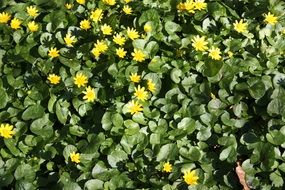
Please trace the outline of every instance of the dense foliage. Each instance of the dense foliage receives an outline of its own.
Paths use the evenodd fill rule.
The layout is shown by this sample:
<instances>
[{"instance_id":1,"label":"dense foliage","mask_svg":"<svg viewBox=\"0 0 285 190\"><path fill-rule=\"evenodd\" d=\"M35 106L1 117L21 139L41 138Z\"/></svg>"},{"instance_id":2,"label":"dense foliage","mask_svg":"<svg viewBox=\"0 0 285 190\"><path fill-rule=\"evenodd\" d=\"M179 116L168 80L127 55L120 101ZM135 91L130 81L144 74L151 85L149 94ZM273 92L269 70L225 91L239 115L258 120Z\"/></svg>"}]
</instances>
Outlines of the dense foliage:
<instances>
[{"instance_id":1,"label":"dense foliage","mask_svg":"<svg viewBox=\"0 0 285 190\"><path fill-rule=\"evenodd\" d=\"M233 168L239 159L246 174L246 180L251 189L283 189L285 174L285 60L285 2L278 0L137 0L0 0L0 188L25 190L40 189L92 190L97 189L161 189L165 190L188 189L242 189Z\"/></svg>"}]
</instances>

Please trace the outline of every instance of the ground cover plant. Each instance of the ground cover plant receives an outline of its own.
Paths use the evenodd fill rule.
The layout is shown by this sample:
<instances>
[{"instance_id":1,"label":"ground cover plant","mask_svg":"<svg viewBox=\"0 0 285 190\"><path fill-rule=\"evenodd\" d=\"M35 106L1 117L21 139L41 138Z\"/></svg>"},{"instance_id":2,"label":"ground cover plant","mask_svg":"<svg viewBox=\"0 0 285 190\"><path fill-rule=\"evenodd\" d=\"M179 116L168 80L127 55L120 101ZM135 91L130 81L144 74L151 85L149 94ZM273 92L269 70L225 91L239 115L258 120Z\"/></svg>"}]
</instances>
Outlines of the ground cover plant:
<instances>
[{"instance_id":1,"label":"ground cover plant","mask_svg":"<svg viewBox=\"0 0 285 190\"><path fill-rule=\"evenodd\" d=\"M267 190L284 188L285 168L285 60L285 2L279 0L85 0L0 0L0 188L21 190L46 189L86 190L103 189L161 189L166 190L187 189L210 190L243 189L235 172L237 162L245 173L245 180L249 188Z\"/></svg>"}]
</instances>

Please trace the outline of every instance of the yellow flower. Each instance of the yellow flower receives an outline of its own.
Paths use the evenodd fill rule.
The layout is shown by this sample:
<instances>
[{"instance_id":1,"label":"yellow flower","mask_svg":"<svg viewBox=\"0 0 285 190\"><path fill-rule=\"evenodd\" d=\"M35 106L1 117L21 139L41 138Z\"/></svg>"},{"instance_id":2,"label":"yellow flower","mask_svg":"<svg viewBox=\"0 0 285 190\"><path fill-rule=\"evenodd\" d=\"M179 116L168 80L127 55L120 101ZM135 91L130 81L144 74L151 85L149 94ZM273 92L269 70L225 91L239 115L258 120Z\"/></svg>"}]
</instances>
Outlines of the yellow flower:
<instances>
[{"instance_id":1,"label":"yellow flower","mask_svg":"<svg viewBox=\"0 0 285 190\"><path fill-rule=\"evenodd\" d=\"M38 15L38 11L36 7L34 6L30 6L26 8L28 15L32 17L36 17Z\"/></svg>"},{"instance_id":2,"label":"yellow flower","mask_svg":"<svg viewBox=\"0 0 285 190\"><path fill-rule=\"evenodd\" d=\"M48 79L49 80L51 84L58 84L60 82L61 78L60 76L53 74L49 74Z\"/></svg>"},{"instance_id":3,"label":"yellow flower","mask_svg":"<svg viewBox=\"0 0 285 190\"><path fill-rule=\"evenodd\" d=\"M202 10L206 9L207 5L207 3L205 3L205 0L195 0L195 10Z\"/></svg>"},{"instance_id":4,"label":"yellow flower","mask_svg":"<svg viewBox=\"0 0 285 190\"><path fill-rule=\"evenodd\" d=\"M128 106L128 112L129 112L133 115L137 113L142 111L143 109L141 103L140 105L137 101L131 100L133 101L129 102L127 106Z\"/></svg>"},{"instance_id":5,"label":"yellow flower","mask_svg":"<svg viewBox=\"0 0 285 190\"><path fill-rule=\"evenodd\" d=\"M163 167L163 171L169 173L172 171L172 164L168 163L170 162L165 162L167 163L164 163Z\"/></svg>"},{"instance_id":6,"label":"yellow flower","mask_svg":"<svg viewBox=\"0 0 285 190\"><path fill-rule=\"evenodd\" d=\"M103 16L103 10L98 8L97 9L91 12L91 16L90 17L94 22L98 22L102 20Z\"/></svg>"},{"instance_id":7,"label":"yellow flower","mask_svg":"<svg viewBox=\"0 0 285 190\"><path fill-rule=\"evenodd\" d=\"M117 56L121 58L124 58L125 57L127 52L123 50L125 49L123 48L117 48L116 51Z\"/></svg>"},{"instance_id":8,"label":"yellow flower","mask_svg":"<svg viewBox=\"0 0 285 190\"><path fill-rule=\"evenodd\" d=\"M76 0L76 2L82 5L84 5L86 1L84 0Z\"/></svg>"},{"instance_id":9,"label":"yellow flower","mask_svg":"<svg viewBox=\"0 0 285 190\"><path fill-rule=\"evenodd\" d=\"M105 24L101 26L101 30L104 35L111 35L112 33L112 29L109 25Z\"/></svg>"},{"instance_id":10,"label":"yellow flower","mask_svg":"<svg viewBox=\"0 0 285 190\"><path fill-rule=\"evenodd\" d=\"M192 41L192 45L195 49L197 51L201 51L203 52L207 50L208 49L207 44L209 43L205 41L205 36L200 37L198 34L196 37L195 37L190 41Z\"/></svg>"},{"instance_id":11,"label":"yellow flower","mask_svg":"<svg viewBox=\"0 0 285 190\"><path fill-rule=\"evenodd\" d=\"M196 185L197 183L197 181L199 178L196 174L194 170L193 171L189 170L188 170L184 172L184 176L183 177L185 182L189 185Z\"/></svg>"},{"instance_id":12,"label":"yellow flower","mask_svg":"<svg viewBox=\"0 0 285 190\"><path fill-rule=\"evenodd\" d=\"M103 0L104 3L108 5L112 5L111 6L116 4L116 0Z\"/></svg>"},{"instance_id":13,"label":"yellow flower","mask_svg":"<svg viewBox=\"0 0 285 190\"><path fill-rule=\"evenodd\" d=\"M0 23L7 23L11 18L11 17L8 13L4 12L0 13Z\"/></svg>"},{"instance_id":14,"label":"yellow flower","mask_svg":"<svg viewBox=\"0 0 285 190\"><path fill-rule=\"evenodd\" d=\"M51 58L55 58L59 56L59 50L56 49L58 48L50 48L49 52L48 50L48 54Z\"/></svg>"},{"instance_id":15,"label":"yellow flower","mask_svg":"<svg viewBox=\"0 0 285 190\"><path fill-rule=\"evenodd\" d=\"M91 51L91 52L95 57L99 57L101 53L103 53L108 49L108 45L102 40L102 41L97 40L97 42L93 45L95 46Z\"/></svg>"},{"instance_id":16,"label":"yellow flower","mask_svg":"<svg viewBox=\"0 0 285 190\"><path fill-rule=\"evenodd\" d=\"M264 15L265 17L264 22L266 22L268 24L274 25L278 22L277 21L278 18L269 12L267 12L269 13Z\"/></svg>"},{"instance_id":17,"label":"yellow flower","mask_svg":"<svg viewBox=\"0 0 285 190\"><path fill-rule=\"evenodd\" d=\"M12 29L19 29L22 22L18 19L17 18L13 18L11 21L10 25Z\"/></svg>"},{"instance_id":18,"label":"yellow flower","mask_svg":"<svg viewBox=\"0 0 285 190\"><path fill-rule=\"evenodd\" d=\"M210 95L212 99L216 99L216 96L212 93L210 93Z\"/></svg>"},{"instance_id":19,"label":"yellow flower","mask_svg":"<svg viewBox=\"0 0 285 190\"><path fill-rule=\"evenodd\" d=\"M7 139L9 138L13 138L12 137L15 133L14 129L13 131L13 126L9 124L1 124L0 129L0 136L1 136Z\"/></svg>"},{"instance_id":20,"label":"yellow flower","mask_svg":"<svg viewBox=\"0 0 285 190\"><path fill-rule=\"evenodd\" d=\"M85 91L82 92L86 95L82 98L88 102L94 102L96 98L96 96L94 88L92 88L89 86L88 86Z\"/></svg>"},{"instance_id":21,"label":"yellow flower","mask_svg":"<svg viewBox=\"0 0 285 190\"><path fill-rule=\"evenodd\" d=\"M28 24L28 28L31 32L35 32L38 31L39 25L38 27L38 23L37 25L34 21L30 21Z\"/></svg>"},{"instance_id":22,"label":"yellow flower","mask_svg":"<svg viewBox=\"0 0 285 190\"><path fill-rule=\"evenodd\" d=\"M73 78L75 86L76 84L78 88L82 86L86 86L87 82L88 84L88 79L87 78L84 74L80 73L77 73L75 77Z\"/></svg>"},{"instance_id":23,"label":"yellow flower","mask_svg":"<svg viewBox=\"0 0 285 190\"><path fill-rule=\"evenodd\" d=\"M66 2L65 7L70 10L71 8L72 10L73 4L71 3L67 3Z\"/></svg>"},{"instance_id":24,"label":"yellow flower","mask_svg":"<svg viewBox=\"0 0 285 190\"><path fill-rule=\"evenodd\" d=\"M233 52L229 51L227 53L229 58L231 58L233 56Z\"/></svg>"},{"instance_id":25,"label":"yellow flower","mask_svg":"<svg viewBox=\"0 0 285 190\"><path fill-rule=\"evenodd\" d=\"M190 13L195 13L195 6L196 4L192 1L194 0L187 0L184 4L185 9Z\"/></svg>"},{"instance_id":26,"label":"yellow flower","mask_svg":"<svg viewBox=\"0 0 285 190\"><path fill-rule=\"evenodd\" d=\"M185 3L179 2L181 3L177 4L176 8L178 9L178 12L182 12L182 11L186 10Z\"/></svg>"},{"instance_id":27,"label":"yellow flower","mask_svg":"<svg viewBox=\"0 0 285 190\"><path fill-rule=\"evenodd\" d=\"M145 92L145 87L143 87L141 88L139 84L138 87L135 87L135 93L134 94L138 100L144 101L147 100L148 96L148 94L146 90Z\"/></svg>"},{"instance_id":28,"label":"yellow flower","mask_svg":"<svg viewBox=\"0 0 285 190\"><path fill-rule=\"evenodd\" d=\"M244 23L242 18L238 23L237 19L233 25L234 25L234 30L235 30L239 33L247 32L247 25L248 25L245 21Z\"/></svg>"},{"instance_id":29,"label":"yellow flower","mask_svg":"<svg viewBox=\"0 0 285 190\"><path fill-rule=\"evenodd\" d=\"M148 79L147 82L147 87L150 92L154 93L156 89L156 87L154 83L153 83L151 79Z\"/></svg>"},{"instance_id":30,"label":"yellow flower","mask_svg":"<svg viewBox=\"0 0 285 190\"><path fill-rule=\"evenodd\" d=\"M91 51L91 52L96 58L100 56L101 54L100 50L97 48L93 48Z\"/></svg>"},{"instance_id":31,"label":"yellow flower","mask_svg":"<svg viewBox=\"0 0 285 190\"><path fill-rule=\"evenodd\" d=\"M133 56L133 60L140 62L144 61L145 59L145 54L141 51L142 50L134 49L134 51L131 55Z\"/></svg>"},{"instance_id":32,"label":"yellow flower","mask_svg":"<svg viewBox=\"0 0 285 190\"><path fill-rule=\"evenodd\" d=\"M141 34L141 38L144 39L146 38L146 35L145 34Z\"/></svg>"},{"instance_id":33,"label":"yellow flower","mask_svg":"<svg viewBox=\"0 0 285 190\"><path fill-rule=\"evenodd\" d=\"M135 83L139 83L141 79L141 76L139 75L136 74L138 73L131 73L130 80Z\"/></svg>"},{"instance_id":34,"label":"yellow flower","mask_svg":"<svg viewBox=\"0 0 285 190\"><path fill-rule=\"evenodd\" d=\"M124 1L126 4L132 1L133 0L124 0Z\"/></svg>"},{"instance_id":35,"label":"yellow flower","mask_svg":"<svg viewBox=\"0 0 285 190\"><path fill-rule=\"evenodd\" d=\"M120 35L122 34L116 34L116 36L113 36L113 41L117 44L121 46L125 44L126 38L122 36Z\"/></svg>"},{"instance_id":36,"label":"yellow flower","mask_svg":"<svg viewBox=\"0 0 285 190\"><path fill-rule=\"evenodd\" d=\"M65 37L64 36L64 40L67 46L72 47L73 47L73 43L75 43L77 41L75 37L76 36L72 36L71 33L67 33Z\"/></svg>"},{"instance_id":37,"label":"yellow flower","mask_svg":"<svg viewBox=\"0 0 285 190\"><path fill-rule=\"evenodd\" d=\"M138 38L139 38L139 34L138 33L134 28L129 28L128 26L127 30L127 34L130 39L134 40Z\"/></svg>"},{"instance_id":38,"label":"yellow flower","mask_svg":"<svg viewBox=\"0 0 285 190\"><path fill-rule=\"evenodd\" d=\"M127 5L124 5L123 10L125 14L130 15L132 12L133 11L132 8Z\"/></svg>"},{"instance_id":39,"label":"yellow flower","mask_svg":"<svg viewBox=\"0 0 285 190\"><path fill-rule=\"evenodd\" d=\"M216 60L220 60L222 58L220 54L221 54L221 52L219 48L217 47L211 47L213 48L209 49L209 55L212 59Z\"/></svg>"},{"instance_id":40,"label":"yellow flower","mask_svg":"<svg viewBox=\"0 0 285 190\"><path fill-rule=\"evenodd\" d=\"M103 53L107 51L108 47L108 46L104 40L99 41L101 40L96 40L98 41L94 44L95 48L97 48L101 54L102 53Z\"/></svg>"},{"instance_id":41,"label":"yellow flower","mask_svg":"<svg viewBox=\"0 0 285 190\"><path fill-rule=\"evenodd\" d=\"M79 153L75 153L74 151L71 153L70 154L71 161L77 163L77 164L80 163L80 154Z\"/></svg>"},{"instance_id":42,"label":"yellow flower","mask_svg":"<svg viewBox=\"0 0 285 190\"><path fill-rule=\"evenodd\" d=\"M80 28L86 30L90 29L91 28L91 24L89 20L85 19L84 20L80 22Z\"/></svg>"},{"instance_id":43,"label":"yellow flower","mask_svg":"<svg viewBox=\"0 0 285 190\"><path fill-rule=\"evenodd\" d=\"M145 24L144 27L144 31L147 33L152 31L152 29L151 25L147 24Z\"/></svg>"}]
</instances>

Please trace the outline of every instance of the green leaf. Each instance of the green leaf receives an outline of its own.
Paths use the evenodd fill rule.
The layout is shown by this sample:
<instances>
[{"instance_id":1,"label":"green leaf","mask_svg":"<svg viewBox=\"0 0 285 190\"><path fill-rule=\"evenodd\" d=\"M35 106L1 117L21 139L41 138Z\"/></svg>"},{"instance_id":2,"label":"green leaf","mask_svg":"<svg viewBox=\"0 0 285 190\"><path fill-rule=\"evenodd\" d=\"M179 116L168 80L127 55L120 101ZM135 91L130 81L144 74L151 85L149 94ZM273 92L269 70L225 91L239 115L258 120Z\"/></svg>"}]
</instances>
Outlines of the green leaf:
<instances>
[{"instance_id":1,"label":"green leaf","mask_svg":"<svg viewBox=\"0 0 285 190\"><path fill-rule=\"evenodd\" d=\"M5 50L1 49L0 52L0 72L2 72L3 58L6 52Z\"/></svg>"},{"instance_id":2,"label":"green leaf","mask_svg":"<svg viewBox=\"0 0 285 190\"><path fill-rule=\"evenodd\" d=\"M16 180L21 180L21 179L26 181L29 182L33 182L36 176L36 174L33 168L28 164L21 164L23 165L19 165L15 171L14 175Z\"/></svg>"},{"instance_id":3,"label":"green leaf","mask_svg":"<svg viewBox=\"0 0 285 190\"><path fill-rule=\"evenodd\" d=\"M145 49L145 50L148 54L150 58L153 58L159 50L159 46L157 42L153 41L152 41L148 43Z\"/></svg>"},{"instance_id":4,"label":"green leaf","mask_svg":"<svg viewBox=\"0 0 285 190\"><path fill-rule=\"evenodd\" d=\"M236 148L232 146L228 146L230 147L225 148L220 154L219 158L221 161L228 160L229 162L233 162L236 161L237 151L236 153Z\"/></svg>"},{"instance_id":5,"label":"green leaf","mask_svg":"<svg viewBox=\"0 0 285 190\"><path fill-rule=\"evenodd\" d=\"M89 180L85 183L84 188L84 189L88 190L92 190L103 189L103 186L104 182L100 180L96 179L93 179Z\"/></svg>"},{"instance_id":6,"label":"green leaf","mask_svg":"<svg viewBox=\"0 0 285 190\"><path fill-rule=\"evenodd\" d=\"M184 38L181 40L182 46L181 44L181 48L187 48L190 43L191 45L191 40L188 38Z\"/></svg>"},{"instance_id":7,"label":"green leaf","mask_svg":"<svg viewBox=\"0 0 285 190\"><path fill-rule=\"evenodd\" d=\"M118 113L116 113L112 115L112 119L111 119L114 126L117 127L122 127L123 125L123 117Z\"/></svg>"},{"instance_id":8,"label":"green leaf","mask_svg":"<svg viewBox=\"0 0 285 190\"><path fill-rule=\"evenodd\" d=\"M128 156L122 149L118 148L114 150L107 156L108 163L109 163L111 167L116 168L117 168L117 163L124 160L128 159Z\"/></svg>"},{"instance_id":9,"label":"green leaf","mask_svg":"<svg viewBox=\"0 0 285 190\"><path fill-rule=\"evenodd\" d=\"M104 180L108 180L107 169L104 163L105 162L99 161L98 161L92 170L92 174L93 178L100 179L106 181Z\"/></svg>"},{"instance_id":10,"label":"green leaf","mask_svg":"<svg viewBox=\"0 0 285 190\"><path fill-rule=\"evenodd\" d=\"M73 59L68 59L60 56L59 59L60 62L65 65L75 70L79 70L80 68L80 62Z\"/></svg>"},{"instance_id":11,"label":"green leaf","mask_svg":"<svg viewBox=\"0 0 285 190\"><path fill-rule=\"evenodd\" d=\"M81 188L77 183L73 182L68 182L70 183L65 183L63 189L64 190L83 190Z\"/></svg>"},{"instance_id":12,"label":"green leaf","mask_svg":"<svg viewBox=\"0 0 285 190\"><path fill-rule=\"evenodd\" d=\"M128 135L134 135L138 133L140 129L139 125L131 120L127 120L125 121L124 122L125 127L126 125L125 134Z\"/></svg>"},{"instance_id":13,"label":"green leaf","mask_svg":"<svg viewBox=\"0 0 285 190\"><path fill-rule=\"evenodd\" d=\"M280 145L284 143L285 141L285 135L281 133L281 132L277 130L273 130L266 134L266 138L268 141L269 142L275 145Z\"/></svg>"},{"instance_id":14,"label":"green leaf","mask_svg":"<svg viewBox=\"0 0 285 190\"><path fill-rule=\"evenodd\" d=\"M172 69L172 70L170 74L171 79L176 83L179 83L181 79L179 78L182 77L183 74L181 70L176 68Z\"/></svg>"},{"instance_id":15,"label":"green leaf","mask_svg":"<svg viewBox=\"0 0 285 190\"><path fill-rule=\"evenodd\" d=\"M63 151L63 155L66 161L66 163L69 159L71 153L73 152L77 152L77 148L75 146L71 145L67 145L64 149Z\"/></svg>"},{"instance_id":16,"label":"green leaf","mask_svg":"<svg viewBox=\"0 0 285 190\"><path fill-rule=\"evenodd\" d=\"M108 71L109 74L113 76L117 76L116 75L118 72L117 64L113 63L113 64L109 66Z\"/></svg>"},{"instance_id":17,"label":"green leaf","mask_svg":"<svg viewBox=\"0 0 285 190\"><path fill-rule=\"evenodd\" d=\"M150 144L155 145L156 144L160 144L160 134L159 134L154 133L150 135Z\"/></svg>"},{"instance_id":18,"label":"green leaf","mask_svg":"<svg viewBox=\"0 0 285 190\"><path fill-rule=\"evenodd\" d=\"M270 174L270 179L275 187L282 187L284 183L284 182L283 178L281 174L277 169L276 171Z\"/></svg>"},{"instance_id":19,"label":"green leaf","mask_svg":"<svg viewBox=\"0 0 285 190\"><path fill-rule=\"evenodd\" d=\"M16 181L15 185L15 189L20 190L35 190L37 189L35 185L34 186L33 182L29 182L22 180L18 180L20 181Z\"/></svg>"},{"instance_id":20,"label":"green leaf","mask_svg":"<svg viewBox=\"0 0 285 190\"><path fill-rule=\"evenodd\" d=\"M279 165L278 168L280 170L283 172L285 172L285 163L283 163Z\"/></svg>"},{"instance_id":21,"label":"green leaf","mask_svg":"<svg viewBox=\"0 0 285 190\"><path fill-rule=\"evenodd\" d=\"M86 103L85 103L81 105L80 106L78 110L79 115L82 117L86 115L88 111L90 111L92 108L90 104Z\"/></svg>"},{"instance_id":22,"label":"green leaf","mask_svg":"<svg viewBox=\"0 0 285 190\"><path fill-rule=\"evenodd\" d=\"M248 105L243 102L238 103L240 104L235 104L233 107L233 111L235 115L239 118L240 118L247 115Z\"/></svg>"},{"instance_id":23,"label":"green leaf","mask_svg":"<svg viewBox=\"0 0 285 190\"><path fill-rule=\"evenodd\" d=\"M112 116L111 112L105 112L103 116L101 121L102 127L104 130L110 130L112 127Z\"/></svg>"},{"instance_id":24,"label":"green leaf","mask_svg":"<svg viewBox=\"0 0 285 190\"><path fill-rule=\"evenodd\" d=\"M226 148L220 153L219 159L223 161L227 159L232 150L232 147L230 146Z\"/></svg>"},{"instance_id":25,"label":"green leaf","mask_svg":"<svg viewBox=\"0 0 285 190\"><path fill-rule=\"evenodd\" d=\"M135 128L139 127L139 125L133 121L131 120L126 120L125 122L124 120L124 125L128 128Z\"/></svg>"},{"instance_id":26,"label":"green leaf","mask_svg":"<svg viewBox=\"0 0 285 190\"><path fill-rule=\"evenodd\" d=\"M258 99L264 96L264 95L266 91L265 86L262 81L260 81L256 83L251 86L250 85L249 92L250 94L253 98Z\"/></svg>"},{"instance_id":27,"label":"green leaf","mask_svg":"<svg viewBox=\"0 0 285 190\"><path fill-rule=\"evenodd\" d=\"M23 34L24 33L20 30L18 30L13 33L13 38L16 44L17 42L17 45L20 41Z\"/></svg>"},{"instance_id":28,"label":"green leaf","mask_svg":"<svg viewBox=\"0 0 285 190\"><path fill-rule=\"evenodd\" d=\"M205 141L210 138L212 133L211 132L211 128L209 127L201 127L201 128L197 134L197 139L201 141Z\"/></svg>"},{"instance_id":29,"label":"green leaf","mask_svg":"<svg viewBox=\"0 0 285 190\"><path fill-rule=\"evenodd\" d=\"M61 100L58 100L56 103L56 115L58 119L61 122L59 123L65 124L67 120L69 112L68 107L69 107L69 103L65 102Z\"/></svg>"},{"instance_id":30,"label":"green leaf","mask_svg":"<svg viewBox=\"0 0 285 190\"><path fill-rule=\"evenodd\" d=\"M17 147L17 143L15 139L11 138L12 139L4 139L4 142L6 146L14 156L20 156L21 153Z\"/></svg>"},{"instance_id":31,"label":"green leaf","mask_svg":"<svg viewBox=\"0 0 285 190\"><path fill-rule=\"evenodd\" d=\"M267 109L268 114L272 116L283 114L281 115L285 115L285 102L284 102L278 98L279 99L274 99L268 104Z\"/></svg>"},{"instance_id":32,"label":"green leaf","mask_svg":"<svg viewBox=\"0 0 285 190\"><path fill-rule=\"evenodd\" d=\"M204 65L205 63L204 68L202 72L204 76L208 77L212 77L214 76L219 72L223 65L223 62L221 61L212 60L208 60L204 62Z\"/></svg>"},{"instance_id":33,"label":"green leaf","mask_svg":"<svg viewBox=\"0 0 285 190\"><path fill-rule=\"evenodd\" d=\"M171 21L167 21L165 24L165 30L166 30L168 34L174 34L176 32L181 31L181 27L180 25L176 23Z\"/></svg>"},{"instance_id":34,"label":"green leaf","mask_svg":"<svg viewBox=\"0 0 285 190\"><path fill-rule=\"evenodd\" d=\"M213 100L209 100L211 101L209 102L207 107L208 107L210 113L212 114L216 114L218 115L223 112L223 110L225 107L226 106L221 100L217 99L211 99Z\"/></svg>"},{"instance_id":35,"label":"green leaf","mask_svg":"<svg viewBox=\"0 0 285 190\"><path fill-rule=\"evenodd\" d=\"M192 75L188 77L184 77L184 78L181 83L186 91L189 92L189 88L193 85L197 83L196 82L197 75L193 74Z\"/></svg>"},{"instance_id":36,"label":"green leaf","mask_svg":"<svg viewBox=\"0 0 285 190\"><path fill-rule=\"evenodd\" d=\"M139 112L140 113L135 114L132 116L132 120L137 123L142 125L146 125L147 123L147 119L145 118L143 113Z\"/></svg>"},{"instance_id":37,"label":"green leaf","mask_svg":"<svg viewBox=\"0 0 285 190\"><path fill-rule=\"evenodd\" d=\"M45 116L41 118L37 119L34 121L32 123L30 127L31 132L40 136L47 137L51 137L53 134L53 127L52 129L53 124L49 119L49 114L45 114Z\"/></svg>"},{"instance_id":38,"label":"green leaf","mask_svg":"<svg viewBox=\"0 0 285 190\"><path fill-rule=\"evenodd\" d=\"M52 38L52 34L47 32L45 32L41 34L40 40L41 44L46 45L44 46L48 47L50 42L51 42Z\"/></svg>"},{"instance_id":39,"label":"green leaf","mask_svg":"<svg viewBox=\"0 0 285 190\"><path fill-rule=\"evenodd\" d=\"M241 138L241 140L240 140L242 144L246 143L250 144L255 143L257 143L259 139L256 135L255 133L249 132L248 133L244 133Z\"/></svg>"},{"instance_id":40,"label":"green leaf","mask_svg":"<svg viewBox=\"0 0 285 190\"><path fill-rule=\"evenodd\" d=\"M49 14L44 17L43 20L45 22L51 23L51 29L50 31L48 30L49 32L53 31L54 31L59 28L64 28L66 24L67 26L68 21L65 19L67 18L65 12L61 10L56 10L58 11L53 11Z\"/></svg>"},{"instance_id":41,"label":"green leaf","mask_svg":"<svg viewBox=\"0 0 285 190\"><path fill-rule=\"evenodd\" d=\"M200 150L196 147L191 147L189 151L189 157L188 158L193 161L197 161L200 160L201 156Z\"/></svg>"},{"instance_id":42,"label":"green leaf","mask_svg":"<svg viewBox=\"0 0 285 190\"><path fill-rule=\"evenodd\" d=\"M7 104L9 99L7 94L3 88L3 87L0 86L0 98L1 96L0 101L0 109L1 109L5 108Z\"/></svg>"},{"instance_id":43,"label":"green leaf","mask_svg":"<svg viewBox=\"0 0 285 190\"><path fill-rule=\"evenodd\" d=\"M141 24L149 21L153 21L156 25L157 23L158 25L160 16L157 10L155 9L149 9L145 11L143 11L143 12L139 19L139 25L141 25Z\"/></svg>"},{"instance_id":44,"label":"green leaf","mask_svg":"<svg viewBox=\"0 0 285 190\"><path fill-rule=\"evenodd\" d=\"M160 68L164 65L166 64L157 56L154 56L154 57L150 62L148 65L148 68L150 71L158 73L159 73L164 71Z\"/></svg>"},{"instance_id":45,"label":"green leaf","mask_svg":"<svg viewBox=\"0 0 285 190\"><path fill-rule=\"evenodd\" d=\"M145 45L145 44L148 42L142 39L137 39L132 42L134 43L132 43L134 48L142 50L144 49Z\"/></svg>"},{"instance_id":46,"label":"green leaf","mask_svg":"<svg viewBox=\"0 0 285 190\"><path fill-rule=\"evenodd\" d=\"M192 119L188 117L186 118L184 118L178 123L177 128L179 129L183 129L187 131L187 134L192 134L195 130L195 120Z\"/></svg>"},{"instance_id":47,"label":"green leaf","mask_svg":"<svg viewBox=\"0 0 285 190\"><path fill-rule=\"evenodd\" d=\"M11 174L5 174L1 176L0 181L0 187L5 187L6 185L6 187L10 184L11 184L14 179L14 176Z\"/></svg>"},{"instance_id":48,"label":"green leaf","mask_svg":"<svg viewBox=\"0 0 285 190\"><path fill-rule=\"evenodd\" d=\"M174 144L166 144L162 146L159 151L157 155L157 156L156 160L159 162L161 161L175 159L176 155L178 151L178 149L176 145Z\"/></svg>"},{"instance_id":49,"label":"green leaf","mask_svg":"<svg viewBox=\"0 0 285 190\"><path fill-rule=\"evenodd\" d=\"M54 105L56 101L56 95L52 94L51 93L50 98L48 102L48 110L50 113L54 113Z\"/></svg>"},{"instance_id":50,"label":"green leaf","mask_svg":"<svg viewBox=\"0 0 285 190\"><path fill-rule=\"evenodd\" d=\"M226 12L227 12L225 7L218 2L210 2L207 7L208 7L209 14L214 15L212 16L216 19L214 20L218 20L221 16L225 16L227 15Z\"/></svg>"},{"instance_id":51,"label":"green leaf","mask_svg":"<svg viewBox=\"0 0 285 190\"><path fill-rule=\"evenodd\" d=\"M37 104L38 105L33 105L29 107L23 112L22 116L23 120L29 120L38 118L43 117L45 112L43 111L45 110L41 105Z\"/></svg>"},{"instance_id":52,"label":"green leaf","mask_svg":"<svg viewBox=\"0 0 285 190\"><path fill-rule=\"evenodd\" d=\"M70 134L81 137L82 136L84 135L86 131L81 127L77 125L76 125L69 127L69 130Z\"/></svg>"},{"instance_id":53,"label":"green leaf","mask_svg":"<svg viewBox=\"0 0 285 190\"><path fill-rule=\"evenodd\" d=\"M200 150L196 147L191 146L189 150L188 149L184 147L180 148L179 153L184 157L188 159L189 159L194 162L195 161L197 161L201 159L201 155Z\"/></svg>"}]
</instances>

